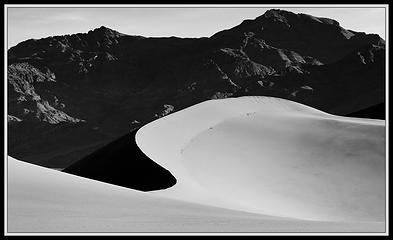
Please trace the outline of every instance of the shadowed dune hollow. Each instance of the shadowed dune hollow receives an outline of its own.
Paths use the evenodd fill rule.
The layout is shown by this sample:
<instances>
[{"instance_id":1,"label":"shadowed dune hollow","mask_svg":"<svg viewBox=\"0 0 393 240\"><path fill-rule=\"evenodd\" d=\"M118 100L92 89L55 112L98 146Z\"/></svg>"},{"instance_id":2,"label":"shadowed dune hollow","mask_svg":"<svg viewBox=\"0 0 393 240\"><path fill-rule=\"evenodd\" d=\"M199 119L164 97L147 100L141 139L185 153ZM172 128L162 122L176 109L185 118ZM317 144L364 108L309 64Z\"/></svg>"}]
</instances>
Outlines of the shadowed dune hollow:
<instances>
[{"instance_id":1,"label":"shadowed dune hollow","mask_svg":"<svg viewBox=\"0 0 393 240\"><path fill-rule=\"evenodd\" d=\"M167 170L163 168L145 155L136 144L134 140L137 130L134 130L129 133L78 161L62 171L64 172L104 182L109 183L142 191L149 191L163 189L173 186L176 182L176 178Z\"/></svg>"}]
</instances>

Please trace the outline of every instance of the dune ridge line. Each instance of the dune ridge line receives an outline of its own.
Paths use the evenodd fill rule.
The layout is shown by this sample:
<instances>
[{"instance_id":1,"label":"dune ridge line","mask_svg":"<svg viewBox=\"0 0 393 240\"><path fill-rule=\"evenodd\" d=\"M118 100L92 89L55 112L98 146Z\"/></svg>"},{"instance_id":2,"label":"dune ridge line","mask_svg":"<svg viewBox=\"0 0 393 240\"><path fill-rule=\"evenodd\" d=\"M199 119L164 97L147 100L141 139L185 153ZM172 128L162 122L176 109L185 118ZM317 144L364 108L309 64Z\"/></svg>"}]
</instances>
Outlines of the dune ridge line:
<instances>
[{"instance_id":1,"label":"dune ridge line","mask_svg":"<svg viewBox=\"0 0 393 240\"><path fill-rule=\"evenodd\" d=\"M240 97L206 101L154 121L139 129L135 137L136 143L146 155L172 173L178 181L176 185L164 191L156 191L158 195L216 206L278 216L321 221L384 221L385 191L385 120L361 119L335 116L292 101L271 97Z\"/></svg>"}]
</instances>

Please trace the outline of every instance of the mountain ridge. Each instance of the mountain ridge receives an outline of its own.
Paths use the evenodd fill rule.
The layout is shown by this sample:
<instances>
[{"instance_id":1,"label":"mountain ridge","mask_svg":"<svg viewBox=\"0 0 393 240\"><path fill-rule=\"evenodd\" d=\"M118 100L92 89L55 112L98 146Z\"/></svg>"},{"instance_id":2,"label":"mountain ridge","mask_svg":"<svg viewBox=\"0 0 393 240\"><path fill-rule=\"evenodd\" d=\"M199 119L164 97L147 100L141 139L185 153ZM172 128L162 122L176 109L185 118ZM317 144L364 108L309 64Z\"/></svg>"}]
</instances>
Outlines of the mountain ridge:
<instances>
[{"instance_id":1,"label":"mountain ridge","mask_svg":"<svg viewBox=\"0 0 393 240\"><path fill-rule=\"evenodd\" d=\"M9 154L19 159L47 166L63 167L85 155L71 153L75 147L66 147L74 141L79 143L78 149L84 146L88 150L93 145L98 147L123 135L131 129L141 126L155 119L208 99L253 95L272 96L296 101L333 114L346 115L385 101L385 42L380 36L343 29L336 20L305 15L274 9L252 20L246 20L234 27L204 38L148 37L128 35L103 26L87 32L25 41L8 50L8 76ZM31 155L38 146L46 156L41 160ZM68 151L56 151L52 142L56 139ZM72 155L68 161L66 152ZM51 159L58 159L51 165ZM62 137L63 130L68 132Z\"/></svg>"}]
</instances>

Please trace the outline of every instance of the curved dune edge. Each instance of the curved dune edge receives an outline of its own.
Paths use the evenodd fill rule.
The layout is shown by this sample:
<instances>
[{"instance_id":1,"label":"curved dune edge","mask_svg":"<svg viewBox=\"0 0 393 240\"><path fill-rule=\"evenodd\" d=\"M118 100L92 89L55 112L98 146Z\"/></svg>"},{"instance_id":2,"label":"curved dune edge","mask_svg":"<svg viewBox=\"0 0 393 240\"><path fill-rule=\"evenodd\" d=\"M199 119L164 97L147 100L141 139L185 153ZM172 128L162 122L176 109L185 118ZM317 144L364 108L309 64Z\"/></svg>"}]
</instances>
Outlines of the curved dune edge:
<instances>
[{"instance_id":1,"label":"curved dune edge","mask_svg":"<svg viewBox=\"0 0 393 240\"><path fill-rule=\"evenodd\" d=\"M157 164L145 155L136 144L134 140L137 129L132 131L99 149L62 170L64 172L116 185L142 191L149 191L165 189L175 185L176 180L171 173Z\"/></svg>"},{"instance_id":2,"label":"curved dune edge","mask_svg":"<svg viewBox=\"0 0 393 240\"><path fill-rule=\"evenodd\" d=\"M36 233L50 235L54 233L134 233L148 232L152 233L179 232L211 232L215 233L226 232L321 232L385 232L385 226L383 222L372 222L352 223L307 221L295 220L218 208L160 197L148 192L142 192L73 175L27 163L8 157L7 164L7 233Z\"/></svg>"},{"instance_id":3,"label":"curved dune edge","mask_svg":"<svg viewBox=\"0 0 393 240\"><path fill-rule=\"evenodd\" d=\"M344 221L351 222L374 221L379 222L385 220L385 120L348 118L331 115L298 103L273 97L242 97L206 101L159 119L144 126L136 133L136 143L146 155L172 173L177 178L177 184L169 189L153 193L161 196L214 206L277 216L320 221Z\"/></svg>"}]
</instances>

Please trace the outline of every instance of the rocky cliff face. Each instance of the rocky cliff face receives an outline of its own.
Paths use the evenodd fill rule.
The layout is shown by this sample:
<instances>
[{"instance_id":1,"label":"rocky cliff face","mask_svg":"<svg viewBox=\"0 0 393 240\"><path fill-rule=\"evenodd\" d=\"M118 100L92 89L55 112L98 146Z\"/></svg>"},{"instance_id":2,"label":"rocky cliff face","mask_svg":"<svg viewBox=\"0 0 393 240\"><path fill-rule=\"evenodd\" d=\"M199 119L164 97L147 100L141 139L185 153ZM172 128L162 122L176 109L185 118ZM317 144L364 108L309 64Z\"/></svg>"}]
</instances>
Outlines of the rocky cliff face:
<instances>
[{"instance_id":1,"label":"rocky cliff face","mask_svg":"<svg viewBox=\"0 0 393 240\"><path fill-rule=\"evenodd\" d=\"M234 28L222 31L209 38L188 39L178 38L150 38L126 35L104 27L83 33L25 41L8 50L8 125L9 155L19 159L50 167L64 167L129 131L153 120L205 100L248 95L262 95L275 96L292 100L335 114L345 115L385 102L385 42L378 35L362 33L344 29L335 20L277 10L270 10L254 20L246 20Z\"/></svg>"}]
</instances>

